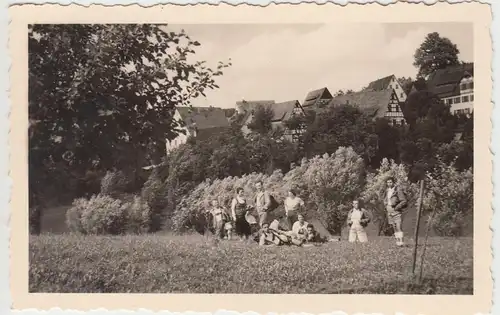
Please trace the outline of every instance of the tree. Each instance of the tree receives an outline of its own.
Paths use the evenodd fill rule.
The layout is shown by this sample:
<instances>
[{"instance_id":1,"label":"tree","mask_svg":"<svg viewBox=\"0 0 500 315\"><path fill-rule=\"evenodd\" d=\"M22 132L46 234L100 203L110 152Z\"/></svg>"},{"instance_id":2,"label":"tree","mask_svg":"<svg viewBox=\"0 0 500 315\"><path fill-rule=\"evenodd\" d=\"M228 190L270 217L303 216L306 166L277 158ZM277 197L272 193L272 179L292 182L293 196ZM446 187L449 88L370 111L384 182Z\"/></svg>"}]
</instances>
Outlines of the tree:
<instances>
[{"instance_id":1,"label":"tree","mask_svg":"<svg viewBox=\"0 0 500 315\"><path fill-rule=\"evenodd\" d=\"M272 129L272 121L274 117L274 112L272 108L268 106L258 105L255 109L253 115L252 121L248 124L248 128L254 132L262 134L268 134Z\"/></svg>"},{"instance_id":2,"label":"tree","mask_svg":"<svg viewBox=\"0 0 500 315\"><path fill-rule=\"evenodd\" d=\"M362 156L365 161L369 162L376 156L378 148L378 137L375 131L375 124L371 118L362 112L356 107L349 105L343 105L330 108L317 114L313 123L310 124L300 140L305 156L310 157L327 153L334 153L339 147L343 147L351 146L356 153Z\"/></svg>"},{"instance_id":3,"label":"tree","mask_svg":"<svg viewBox=\"0 0 500 315\"><path fill-rule=\"evenodd\" d=\"M33 193L43 194L44 186L58 180L54 176L54 169L75 178L81 178L87 170L138 169L146 163L151 148L163 153L165 140L174 138L180 131L180 124L173 117L175 106L188 105L192 99L204 94L206 90L218 88L214 80L228 64L220 62L215 70L208 68L205 63L190 61L199 43L193 40L185 33L165 32L155 25L145 24L136 25L124 24L63 24L57 25L38 24L29 26L29 144L30 182L38 183Z\"/></svg>"},{"instance_id":4,"label":"tree","mask_svg":"<svg viewBox=\"0 0 500 315\"><path fill-rule=\"evenodd\" d=\"M415 52L413 65L418 68L418 76L426 77L438 69L442 69L451 66L460 64L458 57L459 51L456 45L451 42L448 38L440 36L436 31L428 34L423 42Z\"/></svg>"}]
</instances>

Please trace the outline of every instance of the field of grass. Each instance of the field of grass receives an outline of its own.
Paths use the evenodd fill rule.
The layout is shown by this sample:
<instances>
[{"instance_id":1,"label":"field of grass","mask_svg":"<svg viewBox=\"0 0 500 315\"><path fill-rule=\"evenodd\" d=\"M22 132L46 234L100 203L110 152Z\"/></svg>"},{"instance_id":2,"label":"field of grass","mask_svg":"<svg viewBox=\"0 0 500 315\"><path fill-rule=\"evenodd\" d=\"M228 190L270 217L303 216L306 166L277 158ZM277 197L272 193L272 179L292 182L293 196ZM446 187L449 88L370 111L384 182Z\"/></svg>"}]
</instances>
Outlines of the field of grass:
<instances>
[{"instance_id":1,"label":"field of grass","mask_svg":"<svg viewBox=\"0 0 500 315\"><path fill-rule=\"evenodd\" d=\"M419 284L414 283L410 278L412 253L412 247L396 248L392 238L385 237L371 238L369 244L350 244L344 241L325 244L317 247L258 247L256 243L247 243L236 241L215 243L212 238L196 235L177 236L167 235L125 236L84 236L68 234L32 236L30 240L29 283L30 292L91 293L112 292L159 293L348 293L421 294L473 294L473 238L448 239L444 238L430 238L426 254L423 281Z\"/></svg>"}]
</instances>

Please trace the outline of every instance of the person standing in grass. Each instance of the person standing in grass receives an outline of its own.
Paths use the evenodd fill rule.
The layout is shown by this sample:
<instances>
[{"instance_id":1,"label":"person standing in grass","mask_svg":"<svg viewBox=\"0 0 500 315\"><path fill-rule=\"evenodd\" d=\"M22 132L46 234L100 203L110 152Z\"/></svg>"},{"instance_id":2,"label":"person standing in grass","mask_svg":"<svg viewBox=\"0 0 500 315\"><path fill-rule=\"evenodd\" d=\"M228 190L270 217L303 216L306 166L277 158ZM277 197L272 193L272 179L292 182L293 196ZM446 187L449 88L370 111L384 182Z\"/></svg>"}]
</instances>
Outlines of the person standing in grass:
<instances>
[{"instance_id":1,"label":"person standing in grass","mask_svg":"<svg viewBox=\"0 0 500 315\"><path fill-rule=\"evenodd\" d=\"M220 206L219 205L218 200L215 199L211 201L212 207L209 211L212 216L212 223L215 230L215 234L217 238L222 239L224 236L224 228L225 210Z\"/></svg>"},{"instance_id":2,"label":"person standing in grass","mask_svg":"<svg viewBox=\"0 0 500 315\"><path fill-rule=\"evenodd\" d=\"M402 188L396 184L394 177L389 177L386 181L387 188L383 197L384 203L386 207L388 222L393 228L397 246L403 246L404 244L403 240L402 221L402 212L407 206L407 200L406 195Z\"/></svg>"},{"instance_id":3,"label":"person standing in grass","mask_svg":"<svg viewBox=\"0 0 500 315\"><path fill-rule=\"evenodd\" d=\"M231 212L234 223L235 232L240 238L242 240L248 239L248 237L251 233L251 228L245 218L245 214L246 214L248 210L248 206L243 194L244 192L242 188L236 188L236 195L233 199L231 205Z\"/></svg>"},{"instance_id":4,"label":"person standing in grass","mask_svg":"<svg viewBox=\"0 0 500 315\"><path fill-rule=\"evenodd\" d=\"M356 240L362 243L368 242L367 235L365 229L369 222L370 222L370 218L367 211L359 206L359 200L353 200L353 208L349 212L347 216L347 224L349 227L349 242L356 242Z\"/></svg>"},{"instance_id":5,"label":"person standing in grass","mask_svg":"<svg viewBox=\"0 0 500 315\"><path fill-rule=\"evenodd\" d=\"M267 221L268 211L271 205L271 199L270 195L266 189L264 187L263 183L260 179L256 184L255 186L257 191L255 198L255 204L256 208L259 218L259 226L262 227L263 223Z\"/></svg>"},{"instance_id":6,"label":"person standing in grass","mask_svg":"<svg viewBox=\"0 0 500 315\"><path fill-rule=\"evenodd\" d=\"M293 225L298 219L298 214L301 209L303 210L305 206L305 204L303 200L297 196L297 190L295 189L290 189L286 198L284 202L284 206L286 218L290 229Z\"/></svg>"}]
</instances>

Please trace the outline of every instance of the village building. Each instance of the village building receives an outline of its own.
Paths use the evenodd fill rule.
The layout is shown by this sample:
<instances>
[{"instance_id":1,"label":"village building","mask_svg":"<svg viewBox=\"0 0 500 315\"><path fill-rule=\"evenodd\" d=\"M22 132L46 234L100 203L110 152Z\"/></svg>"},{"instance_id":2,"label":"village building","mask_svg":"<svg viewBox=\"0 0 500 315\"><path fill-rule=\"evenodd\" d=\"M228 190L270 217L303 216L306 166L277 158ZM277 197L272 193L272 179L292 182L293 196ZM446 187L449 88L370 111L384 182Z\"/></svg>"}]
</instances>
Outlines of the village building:
<instances>
[{"instance_id":1,"label":"village building","mask_svg":"<svg viewBox=\"0 0 500 315\"><path fill-rule=\"evenodd\" d=\"M323 88L311 91L307 94L305 99L302 104L303 111L304 110L305 110L317 108L321 108L327 105L333 97L329 90L325 87Z\"/></svg>"},{"instance_id":2,"label":"village building","mask_svg":"<svg viewBox=\"0 0 500 315\"><path fill-rule=\"evenodd\" d=\"M269 100L259 100L257 101L241 101L236 103L236 110L239 116L240 114L241 128L244 135L248 135L252 132L248 126L253 120L255 111L259 106L263 106L272 109L273 115L271 122L273 129L281 128L285 129L285 137L289 140L293 140L300 131L294 130L289 130L284 126L284 122L296 114L303 114L303 108L298 100L294 100L276 103L275 101Z\"/></svg>"},{"instance_id":3,"label":"village building","mask_svg":"<svg viewBox=\"0 0 500 315\"><path fill-rule=\"evenodd\" d=\"M473 112L474 96L474 80L473 76L474 72L474 63L465 63L459 65L447 67L447 68L437 70L428 77L427 82L429 90L439 97L444 103L450 105L450 110L452 114L470 114Z\"/></svg>"},{"instance_id":4,"label":"village building","mask_svg":"<svg viewBox=\"0 0 500 315\"><path fill-rule=\"evenodd\" d=\"M364 91L350 93L334 97L330 102L328 106L350 105L358 107L360 110L374 119L379 118L384 118L388 120L391 125L403 125L406 123L404 117L400 104L400 102L395 89L383 89L381 90L362 90Z\"/></svg>"},{"instance_id":5,"label":"village building","mask_svg":"<svg viewBox=\"0 0 500 315\"><path fill-rule=\"evenodd\" d=\"M400 83L397 79L395 75L391 75L386 77L370 82L366 90L378 91L389 90L394 90L396 96L399 102L399 103L403 103L407 100L407 95Z\"/></svg>"},{"instance_id":6,"label":"village building","mask_svg":"<svg viewBox=\"0 0 500 315\"><path fill-rule=\"evenodd\" d=\"M179 133L177 137L167 142L166 147L167 154L181 145L187 142L188 138L195 137L204 139L225 130L230 127L230 123L228 117L234 111L229 111L225 109L213 107L176 107L174 119L181 122L183 125L181 128L185 133Z\"/></svg>"}]
</instances>

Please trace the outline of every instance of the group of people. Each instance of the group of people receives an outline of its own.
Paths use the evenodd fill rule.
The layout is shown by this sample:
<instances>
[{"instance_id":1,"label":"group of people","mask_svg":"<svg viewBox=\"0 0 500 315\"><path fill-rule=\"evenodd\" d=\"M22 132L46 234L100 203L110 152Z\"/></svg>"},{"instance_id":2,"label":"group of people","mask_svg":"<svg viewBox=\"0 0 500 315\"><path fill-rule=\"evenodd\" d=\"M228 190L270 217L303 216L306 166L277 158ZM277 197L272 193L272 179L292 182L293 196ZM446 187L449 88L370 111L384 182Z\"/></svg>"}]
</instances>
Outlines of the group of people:
<instances>
[{"instance_id":1,"label":"group of people","mask_svg":"<svg viewBox=\"0 0 500 315\"><path fill-rule=\"evenodd\" d=\"M283 218L276 217L270 221L269 214L279 205L274 198L264 187L263 182L259 180L256 184L256 194L254 198L253 208L248 204L242 188L237 188L236 193L231 203L230 213L221 207L216 199L212 200L212 208L208 210L212 217L212 223L216 236L221 239L225 238L229 240L236 236L243 240L253 239L261 245L292 245L301 246L307 244L315 244L335 240L330 238L322 237L316 230L313 224L306 222L304 216L305 204L295 189L291 189L283 203L285 212ZM402 212L407 206L406 194L396 183L394 177L389 177L386 181L387 187L383 199L387 214L388 223L393 227L397 246L404 245L403 239L402 222ZM347 216L347 225L349 229L349 242L359 242L364 243L368 241L367 234L365 230L371 220L369 212L362 208L359 200L352 201L352 207ZM252 210L255 210L257 218L250 214Z\"/></svg>"}]
</instances>

